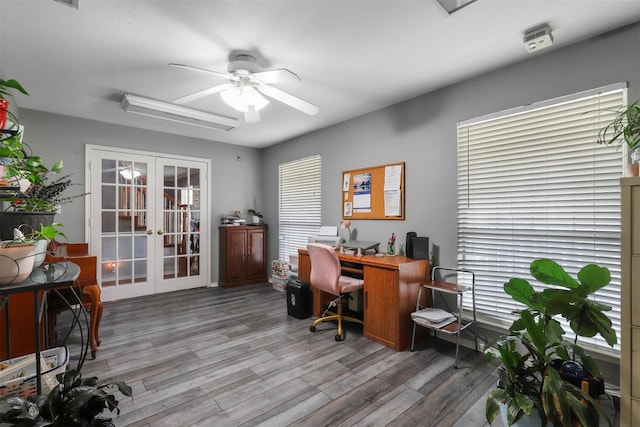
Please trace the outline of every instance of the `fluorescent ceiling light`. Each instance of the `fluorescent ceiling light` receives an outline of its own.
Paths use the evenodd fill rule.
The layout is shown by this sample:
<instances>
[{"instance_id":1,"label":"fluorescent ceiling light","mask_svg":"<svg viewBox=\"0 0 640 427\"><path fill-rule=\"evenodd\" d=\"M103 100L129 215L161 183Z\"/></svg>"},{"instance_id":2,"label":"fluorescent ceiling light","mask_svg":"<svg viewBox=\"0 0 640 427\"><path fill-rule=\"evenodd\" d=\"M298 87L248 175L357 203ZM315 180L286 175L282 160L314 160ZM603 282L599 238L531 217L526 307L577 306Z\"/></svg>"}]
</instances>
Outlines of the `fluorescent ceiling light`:
<instances>
[{"instance_id":1,"label":"fluorescent ceiling light","mask_svg":"<svg viewBox=\"0 0 640 427\"><path fill-rule=\"evenodd\" d=\"M197 126L213 129L225 131L235 128L239 125L239 120L185 107L170 103L137 96L129 94L125 94L121 101L121 106L125 111L129 112Z\"/></svg>"},{"instance_id":2,"label":"fluorescent ceiling light","mask_svg":"<svg viewBox=\"0 0 640 427\"><path fill-rule=\"evenodd\" d=\"M449 14L451 14L460 9L477 0L436 0L439 5Z\"/></svg>"}]
</instances>

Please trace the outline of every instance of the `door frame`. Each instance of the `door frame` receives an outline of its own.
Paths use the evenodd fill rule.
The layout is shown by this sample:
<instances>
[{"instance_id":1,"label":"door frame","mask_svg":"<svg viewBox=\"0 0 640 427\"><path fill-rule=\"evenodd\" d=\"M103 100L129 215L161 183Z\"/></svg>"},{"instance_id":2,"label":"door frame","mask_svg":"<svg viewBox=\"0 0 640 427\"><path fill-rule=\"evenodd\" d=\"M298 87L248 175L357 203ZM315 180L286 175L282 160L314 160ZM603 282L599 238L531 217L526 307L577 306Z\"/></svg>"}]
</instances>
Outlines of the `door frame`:
<instances>
[{"instance_id":1,"label":"door frame","mask_svg":"<svg viewBox=\"0 0 640 427\"><path fill-rule=\"evenodd\" d=\"M99 167L99 165L92 165L91 162L94 151L112 152L116 155L135 155L146 156L154 159L159 158L204 163L206 167L201 178L206 184L208 193L204 202L208 215L202 217L200 222L206 226L206 232L200 233L200 247L208 249L200 255L199 263L200 273L204 280L204 287L211 287L211 260L212 256L211 235L212 231L211 226L211 196L212 190L211 175L211 168L212 164L211 159L199 158L169 153L147 151L105 146L93 144L85 144L85 188L91 188L92 182L92 167ZM94 223L91 217L92 208L91 201L96 198L88 197L85 200L85 235L89 244L90 253L101 253L101 249L96 246L100 243L92 240L92 230ZM154 285L155 293L162 293L163 287ZM97 259L98 265L100 265L101 259ZM96 199L96 203L102 202Z\"/></svg>"}]
</instances>

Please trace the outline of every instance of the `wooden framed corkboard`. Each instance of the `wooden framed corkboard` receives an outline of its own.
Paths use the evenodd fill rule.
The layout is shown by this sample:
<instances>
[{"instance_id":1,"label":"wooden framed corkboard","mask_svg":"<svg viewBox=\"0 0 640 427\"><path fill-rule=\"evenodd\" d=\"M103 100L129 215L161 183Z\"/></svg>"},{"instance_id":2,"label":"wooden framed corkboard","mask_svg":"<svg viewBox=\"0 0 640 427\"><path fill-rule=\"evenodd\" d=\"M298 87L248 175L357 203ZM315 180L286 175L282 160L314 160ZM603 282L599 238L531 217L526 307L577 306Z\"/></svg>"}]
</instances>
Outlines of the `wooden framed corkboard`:
<instances>
[{"instance_id":1,"label":"wooden framed corkboard","mask_svg":"<svg viewBox=\"0 0 640 427\"><path fill-rule=\"evenodd\" d=\"M345 171L342 174L342 181L341 202L343 219L372 219L405 220L405 162L401 162Z\"/></svg>"}]
</instances>

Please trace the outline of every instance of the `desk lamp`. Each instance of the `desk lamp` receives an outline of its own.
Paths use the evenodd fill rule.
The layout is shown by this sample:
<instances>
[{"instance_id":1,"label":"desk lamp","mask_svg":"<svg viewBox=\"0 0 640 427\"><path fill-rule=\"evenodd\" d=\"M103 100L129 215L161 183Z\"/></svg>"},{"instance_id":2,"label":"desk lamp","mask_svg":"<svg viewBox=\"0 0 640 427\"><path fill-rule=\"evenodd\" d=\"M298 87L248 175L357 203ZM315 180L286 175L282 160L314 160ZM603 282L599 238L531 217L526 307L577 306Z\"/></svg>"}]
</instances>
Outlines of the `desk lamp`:
<instances>
[{"instance_id":1,"label":"desk lamp","mask_svg":"<svg viewBox=\"0 0 640 427\"><path fill-rule=\"evenodd\" d=\"M340 227L343 229L347 229L349 238L348 241L350 244L351 240L351 232L350 230L351 220L342 220L340 224Z\"/></svg>"}]
</instances>

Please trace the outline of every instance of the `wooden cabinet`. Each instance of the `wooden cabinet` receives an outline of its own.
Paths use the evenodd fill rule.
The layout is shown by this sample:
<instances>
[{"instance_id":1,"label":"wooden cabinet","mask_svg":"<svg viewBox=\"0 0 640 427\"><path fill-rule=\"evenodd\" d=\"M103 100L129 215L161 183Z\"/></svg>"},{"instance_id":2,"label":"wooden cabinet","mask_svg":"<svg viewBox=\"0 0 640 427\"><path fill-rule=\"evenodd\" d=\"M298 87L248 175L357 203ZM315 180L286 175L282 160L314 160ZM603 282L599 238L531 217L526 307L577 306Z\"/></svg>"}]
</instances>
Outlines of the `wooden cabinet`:
<instances>
[{"instance_id":1,"label":"wooden cabinet","mask_svg":"<svg viewBox=\"0 0 640 427\"><path fill-rule=\"evenodd\" d=\"M365 265L363 278L366 285L363 293L364 299L364 316L365 322L363 330L365 336L392 348L397 347L396 343L398 340L398 298L397 286L392 285L398 283L398 270L388 269L384 269Z\"/></svg>"},{"instance_id":2,"label":"wooden cabinet","mask_svg":"<svg viewBox=\"0 0 640 427\"><path fill-rule=\"evenodd\" d=\"M219 285L225 288L267 282L266 241L267 226L219 226L220 234L219 244L220 270Z\"/></svg>"},{"instance_id":3,"label":"wooden cabinet","mask_svg":"<svg viewBox=\"0 0 640 427\"><path fill-rule=\"evenodd\" d=\"M364 284L363 292L364 304L364 312L363 316L364 324L363 332L364 336L399 351L410 348L413 323L411 319L411 314L415 309L416 300L420 284L428 280L429 262L425 260L415 260L400 256L384 256L380 257L369 255L360 257L353 255L339 254L340 262L349 266L349 271L362 269ZM313 315L318 316L323 312L323 306L335 298L311 286L312 295ZM298 273L300 280L310 281L311 262L306 249L299 250Z\"/></svg>"},{"instance_id":4,"label":"wooden cabinet","mask_svg":"<svg viewBox=\"0 0 640 427\"><path fill-rule=\"evenodd\" d=\"M621 345L620 368L621 402L621 414L620 425L623 427L640 426L640 178L634 178L622 178L621 183L621 308Z\"/></svg>"}]
</instances>

